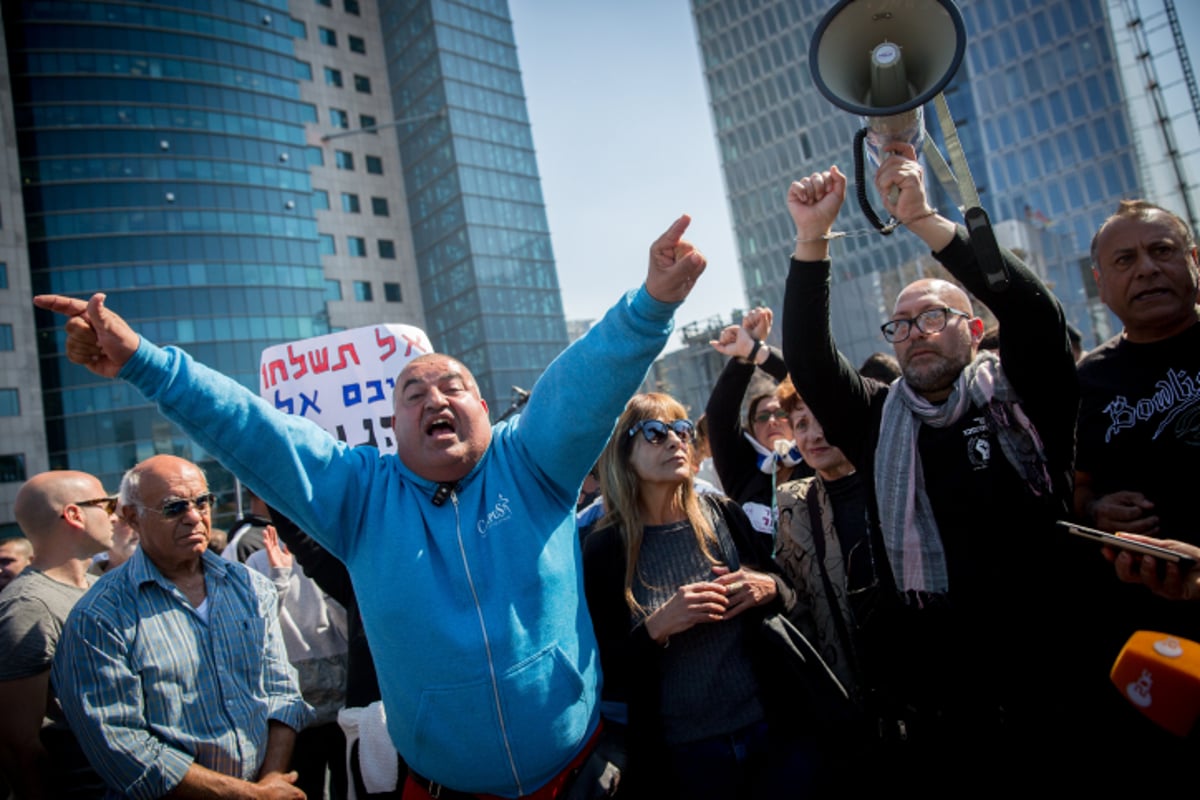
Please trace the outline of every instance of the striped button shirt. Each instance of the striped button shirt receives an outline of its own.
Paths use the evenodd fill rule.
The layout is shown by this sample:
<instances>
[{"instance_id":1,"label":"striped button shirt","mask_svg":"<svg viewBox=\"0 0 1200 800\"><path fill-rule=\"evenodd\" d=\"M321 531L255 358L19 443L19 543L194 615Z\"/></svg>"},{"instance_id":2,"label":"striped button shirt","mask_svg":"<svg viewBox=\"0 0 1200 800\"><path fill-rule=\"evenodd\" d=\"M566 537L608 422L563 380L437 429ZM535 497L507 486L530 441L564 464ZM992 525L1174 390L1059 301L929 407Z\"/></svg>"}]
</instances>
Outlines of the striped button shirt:
<instances>
[{"instance_id":1,"label":"striped button shirt","mask_svg":"<svg viewBox=\"0 0 1200 800\"><path fill-rule=\"evenodd\" d=\"M276 590L267 578L206 552L203 557L208 614L205 622L182 594L139 549L126 564L103 577L75 607L66 622L51 676L69 723L93 765L116 794L137 798L157 798L178 785L193 762L215 771L253 782L264 758L270 719L281 722L298 731L310 720L312 711L301 698L294 670L288 662L278 623Z\"/></svg>"}]
</instances>

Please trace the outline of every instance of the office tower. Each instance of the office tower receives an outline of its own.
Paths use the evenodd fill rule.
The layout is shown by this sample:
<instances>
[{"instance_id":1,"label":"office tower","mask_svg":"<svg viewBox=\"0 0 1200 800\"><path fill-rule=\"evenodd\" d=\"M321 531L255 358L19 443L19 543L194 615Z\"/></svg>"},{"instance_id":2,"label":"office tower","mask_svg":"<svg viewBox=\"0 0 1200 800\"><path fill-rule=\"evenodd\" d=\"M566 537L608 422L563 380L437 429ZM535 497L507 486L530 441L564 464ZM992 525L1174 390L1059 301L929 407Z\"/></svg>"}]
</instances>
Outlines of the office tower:
<instances>
[{"instance_id":1,"label":"office tower","mask_svg":"<svg viewBox=\"0 0 1200 800\"><path fill-rule=\"evenodd\" d=\"M313 207L318 230L318 245L326 275L328 323L334 331L386 322L425 326L419 283L414 261L395 120L404 114L394 112L389 94L386 59L374 3L297 0L289 5L295 30L294 51L301 67L300 98L313 108L316 121L307 126Z\"/></svg>"},{"instance_id":2,"label":"office tower","mask_svg":"<svg viewBox=\"0 0 1200 800\"><path fill-rule=\"evenodd\" d=\"M567 343L565 322L507 3L484 0L380 0L380 10L394 107L400 116L425 120L398 128L416 260L422 288L427 331L437 347L460 358L476 374L482 393L498 414L505 409L512 385L529 389L541 370Z\"/></svg>"},{"instance_id":3,"label":"office tower","mask_svg":"<svg viewBox=\"0 0 1200 800\"><path fill-rule=\"evenodd\" d=\"M40 385L36 379L38 364L33 309L29 299L32 294L27 250L16 137L14 133L12 98L3 40L0 36L0 377L0 483L0 538L20 534L13 520L12 507L16 492L25 476L45 470L48 466Z\"/></svg>"},{"instance_id":4,"label":"office tower","mask_svg":"<svg viewBox=\"0 0 1200 800\"><path fill-rule=\"evenodd\" d=\"M460 357L478 375L485 398L502 412L512 383L528 388L567 340L508 13L503 4L448 1L383 4L368 0L180 0L151 4L116 1L91 3L13 3L2 6L8 68L0 96L13 121L4 131L0 204L0 424L2 434L14 409L29 441L13 435L0 450L0 526L11 519L9 500L23 478L48 466L87 469L114 489L124 469L154 453L171 451L205 464L214 489L226 493L233 481L127 385L94 377L62 356L62 320L30 311L31 293L108 294L108 303L152 342L177 345L257 391L260 353L265 346L349 327L394 321L424 327L437 349Z\"/></svg>"},{"instance_id":5,"label":"office tower","mask_svg":"<svg viewBox=\"0 0 1200 800\"><path fill-rule=\"evenodd\" d=\"M1104 0L960 0L968 38L965 59L946 93L984 205L995 223L1004 223L1033 265L1053 287L1089 347L1118 330L1096 296L1087 257L1091 235L1121 198L1141 194L1129 119ZM808 67L808 47L817 24L834 3L769 0L749 5L731 0L693 0L693 9L749 301L780 307L794 231L782 199L789 181L836 164L852 176L852 139L862 120L829 103L815 88ZM875 350L890 350L878 331L901 285L928 267L924 245L902 230L887 239L872 233L833 243L833 329L840 347L856 364ZM870 228L851 196L853 185L835 228L861 232ZM940 139L931 105L926 111L926 126ZM947 210L951 203L935 189L932 202ZM876 210L883 207L871 189ZM866 181L874 180L868 161Z\"/></svg>"},{"instance_id":6,"label":"office tower","mask_svg":"<svg viewBox=\"0 0 1200 800\"><path fill-rule=\"evenodd\" d=\"M33 292L84 295L95 289L108 292L108 303L153 342L180 344L199 359L256 388L260 348L279 341L326 332L325 289L312 206L304 125L313 121L313 109L300 101L291 21L284 6L226 2L145 6L121 3L28 3L3 6ZM206 458L126 384L101 379L62 357L62 320L39 313L37 328L49 466L88 470L114 489L124 469L155 452L172 452L203 462Z\"/></svg>"}]
</instances>

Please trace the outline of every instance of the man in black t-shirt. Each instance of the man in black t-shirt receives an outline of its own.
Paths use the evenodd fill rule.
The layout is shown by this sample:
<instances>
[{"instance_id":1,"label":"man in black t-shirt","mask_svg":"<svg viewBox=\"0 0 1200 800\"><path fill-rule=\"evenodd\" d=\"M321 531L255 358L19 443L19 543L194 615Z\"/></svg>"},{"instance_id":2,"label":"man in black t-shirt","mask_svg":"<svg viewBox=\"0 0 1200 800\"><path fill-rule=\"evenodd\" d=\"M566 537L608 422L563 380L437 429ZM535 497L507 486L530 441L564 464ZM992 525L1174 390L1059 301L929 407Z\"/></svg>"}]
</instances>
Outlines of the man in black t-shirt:
<instances>
[{"instance_id":1,"label":"man in black t-shirt","mask_svg":"<svg viewBox=\"0 0 1200 800\"><path fill-rule=\"evenodd\" d=\"M1094 527L1200 544L1200 520L1196 513L1196 476L1200 461L1200 312L1197 302L1200 269L1193 234L1180 217L1144 201L1124 201L1098 231L1092 242L1093 269L1102 300L1123 323L1124 331L1088 354L1079 364L1081 401L1077 432L1076 513ZM1155 630L1200 641L1200 618L1191 604L1172 602L1116 580L1111 569L1100 563L1104 577L1090 596L1089 624L1094 627L1095 660L1110 663L1136 630ZM1111 747L1135 764L1152 758L1162 763L1194 757L1194 743L1168 736L1140 717L1118 693L1108 690L1089 710L1097 719L1087 728L1098 746ZM1118 571L1138 571L1140 563L1129 553L1118 555Z\"/></svg>"},{"instance_id":2,"label":"man in black t-shirt","mask_svg":"<svg viewBox=\"0 0 1200 800\"><path fill-rule=\"evenodd\" d=\"M1131 532L1200 543L1200 527L1194 507L1195 468L1200 464L1200 341L1197 250L1192 234L1180 217L1143 201L1126 201L1100 228L1092 243L1093 268L1103 302L1122 320L1124 331L1089 354L1079 365L1081 392L1075 503L1077 512L1103 530Z\"/></svg>"}]
</instances>

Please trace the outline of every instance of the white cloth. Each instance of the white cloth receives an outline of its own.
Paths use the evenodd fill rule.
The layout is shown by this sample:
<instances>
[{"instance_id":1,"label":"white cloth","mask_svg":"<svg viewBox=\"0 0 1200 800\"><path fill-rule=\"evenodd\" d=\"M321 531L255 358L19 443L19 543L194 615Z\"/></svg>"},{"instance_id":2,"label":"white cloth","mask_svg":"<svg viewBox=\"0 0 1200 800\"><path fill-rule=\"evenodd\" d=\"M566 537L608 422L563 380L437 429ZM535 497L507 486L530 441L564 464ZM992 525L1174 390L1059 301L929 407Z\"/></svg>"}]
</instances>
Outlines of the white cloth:
<instances>
[{"instance_id":1,"label":"white cloth","mask_svg":"<svg viewBox=\"0 0 1200 800\"><path fill-rule=\"evenodd\" d=\"M364 708L343 708L338 714L338 722L344 733L346 741L346 766L348 775L352 775L350 756L354 743L358 742L358 761L364 787L371 794L395 791L399 780L399 758L386 728L386 714L381 701L377 701ZM354 781L348 780L348 800L357 800Z\"/></svg>"}]
</instances>

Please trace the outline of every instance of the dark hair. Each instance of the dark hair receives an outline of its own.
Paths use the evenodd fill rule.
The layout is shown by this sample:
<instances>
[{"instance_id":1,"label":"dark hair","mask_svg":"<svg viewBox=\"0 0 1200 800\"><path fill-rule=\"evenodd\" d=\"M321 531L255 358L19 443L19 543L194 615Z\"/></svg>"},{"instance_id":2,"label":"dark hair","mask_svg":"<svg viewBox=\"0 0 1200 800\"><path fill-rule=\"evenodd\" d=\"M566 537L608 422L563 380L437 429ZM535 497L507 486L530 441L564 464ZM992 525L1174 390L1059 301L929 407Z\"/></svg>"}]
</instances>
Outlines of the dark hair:
<instances>
[{"instance_id":1,"label":"dark hair","mask_svg":"<svg viewBox=\"0 0 1200 800\"><path fill-rule=\"evenodd\" d=\"M1090 253L1093 268L1098 272L1100 268L1098 257L1098 241L1105 228L1111 223L1121 219L1130 219L1147 220L1156 213L1160 213L1169 219L1182 234L1185 248L1190 252L1196 245L1195 238L1188 224L1176 214L1164 208L1143 199L1121 200L1116 211L1102 223L1091 240Z\"/></svg>"},{"instance_id":2,"label":"dark hair","mask_svg":"<svg viewBox=\"0 0 1200 800\"><path fill-rule=\"evenodd\" d=\"M752 431L757 408L762 402L775 396L775 391L756 395L750 402L747 413L747 428Z\"/></svg>"},{"instance_id":3,"label":"dark hair","mask_svg":"<svg viewBox=\"0 0 1200 800\"><path fill-rule=\"evenodd\" d=\"M886 353L878 352L872 354L863 362L858 371L861 376L878 380L889 384L902 374L899 364L896 358Z\"/></svg>"},{"instance_id":4,"label":"dark hair","mask_svg":"<svg viewBox=\"0 0 1200 800\"><path fill-rule=\"evenodd\" d=\"M747 430L753 432L753 427L758 406L763 402L769 399L778 399L784 408L788 394L795 394L796 391L788 376L771 391L757 395L750 401L747 412Z\"/></svg>"}]
</instances>

